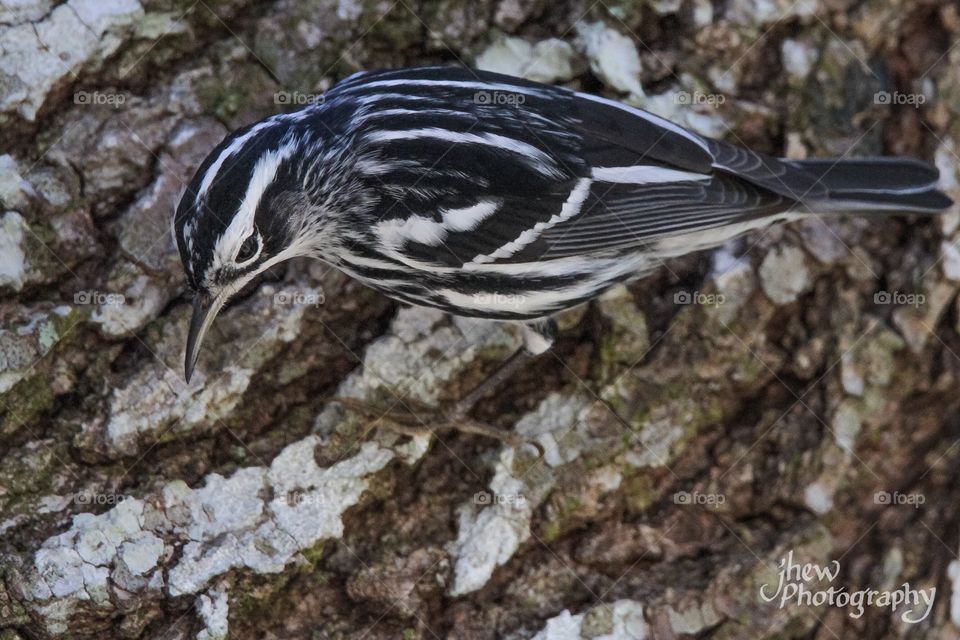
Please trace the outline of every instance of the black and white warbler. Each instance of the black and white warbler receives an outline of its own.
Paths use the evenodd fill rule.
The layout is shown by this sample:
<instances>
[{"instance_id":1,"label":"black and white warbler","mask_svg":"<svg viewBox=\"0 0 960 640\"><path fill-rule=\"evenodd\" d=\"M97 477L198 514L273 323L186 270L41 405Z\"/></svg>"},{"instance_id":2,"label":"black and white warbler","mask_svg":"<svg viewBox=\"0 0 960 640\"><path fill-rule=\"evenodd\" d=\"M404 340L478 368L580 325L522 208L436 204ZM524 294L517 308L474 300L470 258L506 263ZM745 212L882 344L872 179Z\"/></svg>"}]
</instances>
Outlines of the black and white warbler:
<instances>
[{"instance_id":1,"label":"black and white warbler","mask_svg":"<svg viewBox=\"0 0 960 640\"><path fill-rule=\"evenodd\" d=\"M644 274L667 258L718 245L749 230L810 215L853 213L938 213L952 202L935 188L938 172L923 162L899 158L781 160L698 135L654 115L601 97L491 73L447 66L358 73L335 85L319 101L293 113L275 115L232 133L209 154L187 188L175 215L174 232L194 301L184 368L189 381L203 336L226 301L265 269L297 255L319 258L394 299L459 315L523 323L526 351L536 354L549 348L556 331L550 315L591 299L612 285Z\"/></svg>"}]
</instances>

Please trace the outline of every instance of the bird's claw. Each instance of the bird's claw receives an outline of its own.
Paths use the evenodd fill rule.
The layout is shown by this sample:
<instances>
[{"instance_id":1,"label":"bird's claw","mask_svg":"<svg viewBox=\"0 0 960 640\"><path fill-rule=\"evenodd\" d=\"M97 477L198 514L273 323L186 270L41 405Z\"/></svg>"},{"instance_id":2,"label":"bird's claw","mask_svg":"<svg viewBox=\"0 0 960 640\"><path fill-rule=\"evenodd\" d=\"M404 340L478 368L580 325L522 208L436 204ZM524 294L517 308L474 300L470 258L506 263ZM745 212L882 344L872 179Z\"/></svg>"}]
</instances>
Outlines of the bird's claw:
<instances>
[{"instance_id":1,"label":"bird's claw","mask_svg":"<svg viewBox=\"0 0 960 640\"><path fill-rule=\"evenodd\" d=\"M391 408L386 410L354 398L336 396L329 399L349 410L373 418L370 427L379 426L395 432L410 436L432 435L440 431L456 431L498 440L518 450L528 444L536 449L538 458L544 457L545 451L540 443L503 430L470 418L455 404L451 411L445 411L429 408L417 413L408 407L401 412Z\"/></svg>"}]
</instances>

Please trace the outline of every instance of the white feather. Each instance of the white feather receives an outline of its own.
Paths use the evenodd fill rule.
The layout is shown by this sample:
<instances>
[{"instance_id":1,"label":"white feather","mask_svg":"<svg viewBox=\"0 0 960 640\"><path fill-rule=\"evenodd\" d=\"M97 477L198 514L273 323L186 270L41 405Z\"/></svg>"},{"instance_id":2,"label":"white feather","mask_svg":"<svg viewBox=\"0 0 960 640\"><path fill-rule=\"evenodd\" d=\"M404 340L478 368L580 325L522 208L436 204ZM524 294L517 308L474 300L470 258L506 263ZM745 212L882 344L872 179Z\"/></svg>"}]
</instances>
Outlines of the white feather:
<instances>
[{"instance_id":1,"label":"white feather","mask_svg":"<svg viewBox=\"0 0 960 640\"><path fill-rule=\"evenodd\" d=\"M450 232L470 231L495 212L499 206L494 201L482 201L470 207L441 211L441 221L422 216L412 215L404 219L395 219L379 222L376 227L376 232L381 241L390 248L398 250L406 243L413 242L433 246L440 246Z\"/></svg>"},{"instance_id":2,"label":"white feather","mask_svg":"<svg viewBox=\"0 0 960 640\"><path fill-rule=\"evenodd\" d=\"M472 263L485 263L512 256L523 248L536 240L542 232L580 213L582 206L590 191L591 180L587 178L580 178L576 184L558 214L554 214L549 220L535 224L532 228L522 232L518 238L504 245L490 254L481 254L473 258Z\"/></svg>"},{"instance_id":3,"label":"white feather","mask_svg":"<svg viewBox=\"0 0 960 640\"><path fill-rule=\"evenodd\" d=\"M243 241L253 232L255 215L262 196L273 181L281 164L295 152L298 147L296 140L284 142L278 149L265 152L258 160L244 196L238 209L227 228L217 241L214 250L214 261L216 266L232 263ZM262 243L258 246L257 253L246 262L256 259L262 249ZM210 269L209 273L213 273L217 269Z\"/></svg>"},{"instance_id":4,"label":"white feather","mask_svg":"<svg viewBox=\"0 0 960 640\"><path fill-rule=\"evenodd\" d=\"M786 221L792 221L805 217L804 213L790 212L784 212L779 214L738 223L726 225L715 228L693 231L664 237L652 247L652 253L660 258L676 257L700 250L718 246L732 239L750 231L767 226L775 222Z\"/></svg>"},{"instance_id":5,"label":"white feather","mask_svg":"<svg viewBox=\"0 0 960 640\"><path fill-rule=\"evenodd\" d=\"M199 199L203 197L209 189L226 160L236 153L253 137L265 128L272 126L277 123L273 118L269 118L252 127L249 131L233 140L229 146L225 148L207 170L204 176L196 196Z\"/></svg>"},{"instance_id":6,"label":"white feather","mask_svg":"<svg viewBox=\"0 0 960 640\"><path fill-rule=\"evenodd\" d=\"M490 133L466 133L452 131L435 127L428 127L420 129L404 130L383 130L370 133L365 136L364 140L368 142L387 142L395 140L430 138L446 141L452 144L481 144L518 154L528 161L534 169L545 175L555 178L561 178L564 174L556 165L550 156L532 145L512 138Z\"/></svg>"},{"instance_id":7,"label":"white feather","mask_svg":"<svg viewBox=\"0 0 960 640\"><path fill-rule=\"evenodd\" d=\"M478 91L497 91L516 94L536 96L547 96L546 92L541 89L510 84L497 83L478 81L426 80L396 79L392 80L384 80L362 83L344 89L344 93L348 93L358 89L365 90L371 88L404 86L425 87L438 87L461 88Z\"/></svg>"},{"instance_id":8,"label":"white feather","mask_svg":"<svg viewBox=\"0 0 960 640\"><path fill-rule=\"evenodd\" d=\"M633 165L635 166L593 168L592 174L593 180L610 183L643 184L695 181L708 181L712 179L711 175L684 171L648 165Z\"/></svg>"}]
</instances>

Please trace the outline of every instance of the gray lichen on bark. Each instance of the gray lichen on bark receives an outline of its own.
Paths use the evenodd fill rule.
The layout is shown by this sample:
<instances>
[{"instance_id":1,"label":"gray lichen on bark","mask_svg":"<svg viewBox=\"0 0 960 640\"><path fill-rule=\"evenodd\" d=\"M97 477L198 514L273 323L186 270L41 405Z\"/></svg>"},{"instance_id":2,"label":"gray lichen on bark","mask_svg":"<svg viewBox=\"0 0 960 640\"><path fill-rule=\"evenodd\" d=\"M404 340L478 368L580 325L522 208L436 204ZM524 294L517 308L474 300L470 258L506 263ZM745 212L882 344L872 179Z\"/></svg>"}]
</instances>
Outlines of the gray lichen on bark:
<instances>
[{"instance_id":1,"label":"gray lichen on bark","mask_svg":"<svg viewBox=\"0 0 960 640\"><path fill-rule=\"evenodd\" d=\"M191 386L180 375L187 308L183 279L168 227L173 205L195 167L227 131L311 98L356 69L458 61L600 93L656 112L700 132L782 156L905 153L937 162L945 190L960 197L960 12L948 1L674 0L545 3L534 0L393 2L202 0L0 0L0 542L0 638L221 638L225 637L596 638L952 637L960 632L957 485L959 212L935 220L811 220L754 234L712 253L670 261L652 276L562 316L559 344L477 408L477 418L539 444L545 455L465 434L400 435L378 420L324 401L339 394L402 411L443 406L477 383L520 342L511 329L397 306L319 263L294 262L220 317ZM922 624L908 625L898 612L869 607L860 619L830 606L778 606L760 599L760 585L776 583L778 562L790 552L798 562L841 563L836 587L894 589L903 583L937 590L936 605Z\"/></svg>"}]
</instances>

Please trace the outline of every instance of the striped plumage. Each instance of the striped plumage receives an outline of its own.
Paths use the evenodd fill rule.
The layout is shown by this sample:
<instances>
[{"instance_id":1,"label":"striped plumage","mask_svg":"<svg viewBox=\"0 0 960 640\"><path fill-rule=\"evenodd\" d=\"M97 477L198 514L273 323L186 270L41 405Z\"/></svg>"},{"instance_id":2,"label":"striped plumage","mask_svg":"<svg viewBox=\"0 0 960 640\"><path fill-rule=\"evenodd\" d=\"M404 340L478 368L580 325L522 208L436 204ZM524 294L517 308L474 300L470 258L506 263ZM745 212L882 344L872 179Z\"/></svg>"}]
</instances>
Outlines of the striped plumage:
<instances>
[{"instance_id":1,"label":"striped plumage","mask_svg":"<svg viewBox=\"0 0 960 640\"><path fill-rule=\"evenodd\" d=\"M274 116L232 134L209 155L188 187L175 216L175 233L188 279L197 301L187 358L190 371L200 339L221 305L253 277L275 263L302 254L320 258L393 298L466 316L526 322L544 332L550 325L536 320L593 298L611 285L643 274L665 258L717 245L750 229L809 214L877 211L934 213L950 205L949 199L935 190L936 170L918 161L895 159L784 161L697 135L651 114L599 97L495 74L458 68L434 67L356 74L331 88L321 102L294 113ZM548 347L549 339L528 347L533 350Z\"/></svg>"}]
</instances>

